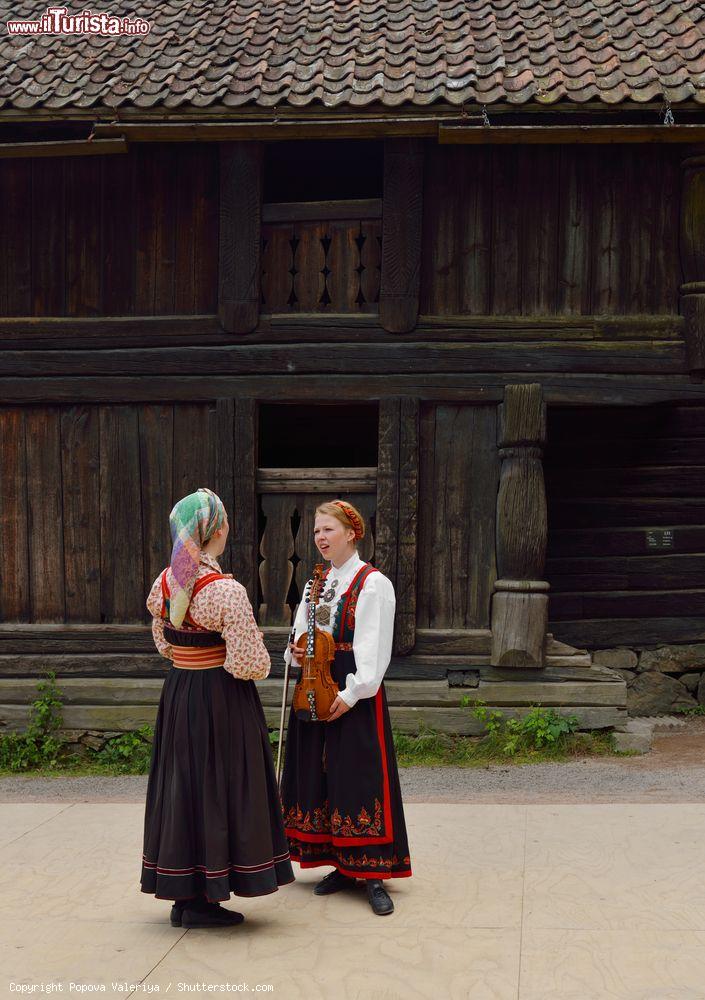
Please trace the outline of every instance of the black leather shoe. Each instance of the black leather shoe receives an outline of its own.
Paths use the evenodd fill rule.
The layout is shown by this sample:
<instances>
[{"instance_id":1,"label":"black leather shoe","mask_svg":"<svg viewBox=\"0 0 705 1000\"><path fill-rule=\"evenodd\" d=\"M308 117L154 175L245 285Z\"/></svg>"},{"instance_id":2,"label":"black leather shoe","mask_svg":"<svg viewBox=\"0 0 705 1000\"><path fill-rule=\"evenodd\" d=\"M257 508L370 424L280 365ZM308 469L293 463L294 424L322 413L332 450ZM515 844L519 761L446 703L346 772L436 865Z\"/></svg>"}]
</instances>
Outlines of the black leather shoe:
<instances>
[{"instance_id":1,"label":"black leather shoe","mask_svg":"<svg viewBox=\"0 0 705 1000\"><path fill-rule=\"evenodd\" d=\"M356 878L344 875L337 869L324 877L314 888L313 893L319 895L324 895L333 893L356 884Z\"/></svg>"},{"instance_id":2,"label":"black leather shoe","mask_svg":"<svg viewBox=\"0 0 705 1000\"><path fill-rule=\"evenodd\" d=\"M193 904L194 900L185 899L180 900L176 900L171 908L170 919L171 926L178 927L182 926L182 917L183 911L187 904L189 903Z\"/></svg>"},{"instance_id":3,"label":"black leather shoe","mask_svg":"<svg viewBox=\"0 0 705 1000\"><path fill-rule=\"evenodd\" d=\"M182 927L192 928L235 925L244 921L244 915L236 911L229 910L214 902L206 902L204 906L189 908L188 901L182 912Z\"/></svg>"},{"instance_id":4,"label":"black leather shoe","mask_svg":"<svg viewBox=\"0 0 705 1000\"><path fill-rule=\"evenodd\" d=\"M368 899L375 914L384 915L394 912L394 904L383 885L382 880L378 879L369 879L366 884Z\"/></svg>"}]
</instances>

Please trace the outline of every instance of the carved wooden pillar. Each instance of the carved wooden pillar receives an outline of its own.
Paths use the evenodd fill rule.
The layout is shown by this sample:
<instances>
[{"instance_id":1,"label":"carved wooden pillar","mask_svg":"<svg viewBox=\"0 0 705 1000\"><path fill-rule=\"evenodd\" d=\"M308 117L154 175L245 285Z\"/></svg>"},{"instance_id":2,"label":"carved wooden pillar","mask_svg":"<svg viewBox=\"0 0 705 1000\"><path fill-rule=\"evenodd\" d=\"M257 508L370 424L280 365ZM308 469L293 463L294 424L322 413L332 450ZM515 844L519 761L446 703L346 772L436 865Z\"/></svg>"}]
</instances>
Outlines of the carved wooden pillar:
<instances>
[{"instance_id":1,"label":"carved wooden pillar","mask_svg":"<svg viewBox=\"0 0 705 1000\"><path fill-rule=\"evenodd\" d=\"M546 430L546 413L540 384L506 385L504 401L499 407L498 444L501 466L496 519L496 545L498 578L495 583L491 609L492 650L491 663L496 666L523 667L543 667L545 639L548 619L548 583L540 578L544 573L547 535L547 514L542 459Z\"/></svg>"},{"instance_id":2,"label":"carved wooden pillar","mask_svg":"<svg viewBox=\"0 0 705 1000\"><path fill-rule=\"evenodd\" d=\"M381 281L379 303L380 323L385 330L395 333L405 333L414 329L418 319L423 195L423 144L418 139L386 139L384 149L384 172Z\"/></svg>"},{"instance_id":3,"label":"carved wooden pillar","mask_svg":"<svg viewBox=\"0 0 705 1000\"><path fill-rule=\"evenodd\" d=\"M262 174L262 142L222 142L220 146L220 216L219 239L219 285L218 310L221 324L227 332L247 334L258 326L261 296L260 285Z\"/></svg>"},{"instance_id":4,"label":"carved wooden pillar","mask_svg":"<svg viewBox=\"0 0 705 1000\"><path fill-rule=\"evenodd\" d=\"M705 369L705 145L689 149L692 154L682 161L683 181L681 207L680 248L684 282L680 288L680 309L685 321L686 360L689 371L703 373Z\"/></svg>"}]
</instances>

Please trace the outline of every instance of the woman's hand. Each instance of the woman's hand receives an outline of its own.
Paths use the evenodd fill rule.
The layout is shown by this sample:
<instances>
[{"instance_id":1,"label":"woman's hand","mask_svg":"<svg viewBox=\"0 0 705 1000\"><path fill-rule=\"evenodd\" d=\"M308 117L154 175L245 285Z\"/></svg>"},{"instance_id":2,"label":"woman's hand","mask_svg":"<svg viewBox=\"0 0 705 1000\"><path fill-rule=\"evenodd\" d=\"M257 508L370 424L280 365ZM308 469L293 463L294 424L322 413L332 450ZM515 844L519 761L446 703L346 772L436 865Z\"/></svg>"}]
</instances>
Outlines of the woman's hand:
<instances>
[{"instance_id":1,"label":"woman's hand","mask_svg":"<svg viewBox=\"0 0 705 1000\"><path fill-rule=\"evenodd\" d=\"M300 666L301 664L301 659L304 655L304 651L293 643L289 643L289 650L291 654L292 661L295 665Z\"/></svg>"},{"instance_id":2,"label":"woman's hand","mask_svg":"<svg viewBox=\"0 0 705 1000\"><path fill-rule=\"evenodd\" d=\"M331 706L331 710L326 722L332 722L339 718L346 712L350 710L350 706L338 695L335 699Z\"/></svg>"}]
</instances>

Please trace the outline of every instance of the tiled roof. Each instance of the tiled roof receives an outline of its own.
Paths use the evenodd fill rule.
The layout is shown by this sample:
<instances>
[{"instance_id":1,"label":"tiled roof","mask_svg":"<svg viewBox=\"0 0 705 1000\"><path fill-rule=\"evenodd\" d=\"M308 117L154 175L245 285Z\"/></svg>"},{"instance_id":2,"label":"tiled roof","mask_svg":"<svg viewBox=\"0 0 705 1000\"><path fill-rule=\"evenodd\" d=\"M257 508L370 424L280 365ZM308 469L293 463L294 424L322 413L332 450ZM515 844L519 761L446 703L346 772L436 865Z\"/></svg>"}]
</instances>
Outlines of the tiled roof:
<instances>
[{"instance_id":1,"label":"tiled roof","mask_svg":"<svg viewBox=\"0 0 705 1000\"><path fill-rule=\"evenodd\" d=\"M691 99L705 105L705 0L349 0L130 0L114 4L74 2L68 13L84 10L139 16L152 22L152 32L142 37L70 35L9 36L4 26L7 19L37 19L49 4L35 0L0 1L0 109L120 107L184 109L190 107L336 108L398 105L526 103L645 102L668 98L672 104Z\"/></svg>"}]
</instances>

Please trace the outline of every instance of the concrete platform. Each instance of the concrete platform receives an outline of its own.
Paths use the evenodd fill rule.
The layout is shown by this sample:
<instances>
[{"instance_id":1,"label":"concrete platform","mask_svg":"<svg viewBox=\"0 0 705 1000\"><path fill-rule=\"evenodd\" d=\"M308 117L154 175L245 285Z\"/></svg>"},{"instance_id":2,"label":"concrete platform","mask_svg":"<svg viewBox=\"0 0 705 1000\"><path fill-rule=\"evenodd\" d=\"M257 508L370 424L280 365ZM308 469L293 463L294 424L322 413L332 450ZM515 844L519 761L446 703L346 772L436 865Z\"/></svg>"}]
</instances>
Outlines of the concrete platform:
<instances>
[{"instance_id":1,"label":"concrete platform","mask_svg":"<svg viewBox=\"0 0 705 1000\"><path fill-rule=\"evenodd\" d=\"M573 804L529 805L410 803L406 805L414 877L390 883L396 911L381 918L371 912L363 891L316 898L310 890L328 868L298 872L296 882L258 900L232 897L228 905L245 913L245 923L232 928L185 930L169 926L169 904L139 892L143 806L135 803L0 803L0 997L18 996L18 983L40 992L63 985L62 996L227 995L263 992L280 1000L411 1000L415 998L555 1000L593 1000L605 998L702 1000L705 996L705 869L701 861L705 833L705 804Z\"/></svg>"}]
</instances>

